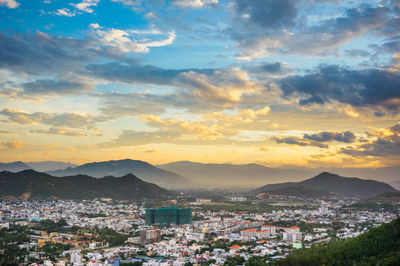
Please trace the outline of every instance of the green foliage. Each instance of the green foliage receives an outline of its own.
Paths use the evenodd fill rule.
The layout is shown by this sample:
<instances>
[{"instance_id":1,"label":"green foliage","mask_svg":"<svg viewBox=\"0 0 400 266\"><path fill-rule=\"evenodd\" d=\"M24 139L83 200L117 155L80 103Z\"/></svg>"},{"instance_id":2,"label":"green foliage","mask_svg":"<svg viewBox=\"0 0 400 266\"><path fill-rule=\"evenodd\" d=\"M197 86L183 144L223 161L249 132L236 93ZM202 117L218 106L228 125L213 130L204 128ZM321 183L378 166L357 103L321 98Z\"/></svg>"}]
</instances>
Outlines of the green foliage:
<instances>
[{"instance_id":1,"label":"green foliage","mask_svg":"<svg viewBox=\"0 0 400 266\"><path fill-rule=\"evenodd\" d=\"M309 249L302 249L291 254L286 258L276 262L277 265L337 265L400 265L400 220L399 218L389 223L381 226L359 236L359 237L342 241L331 242L319 245L314 245Z\"/></svg>"},{"instance_id":2,"label":"green foliage","mask_svg":"<svg viewBox=\"0 0 400 266\"><path fill-rule=\"evenodd\" d=\"M32 170L28 170L17 173L5 172L0 172L0 182L2 185L0 192L0 196L13 196L18 197L29 191L32 198L44 198L55 197L65 199L89 199L107 197L105 198L126 199L130 199L134 200L146 198L164 198L170 195L169 191L154 184L145 182L131 174L116 178L116 177L109 176L102 178L94 178L89 176L81 175L62 177L56 177L43 173L39 173Z\"/></svg>"},{"instance_id":3,"label":"green foliage","mask_svg":"<svg viewBox=\"0 0 400 266\"><path fill-rule=\"evenodd\" d=\"M111 247L113 246L117 246L121 245L128 239L128 235L125 235L117 232L109 228L105 228L101 229L95 228L95 230L94 231L98 239L99 240L108 242Z\"/></svg>"},{"instance_id":4,"label":"green foliage","mask_svg":"<svg viewBox=\"0 0 400 266\"><path fill-rule=\"evenodd\" d=\"M227 257L226 261L225 261L224 265L243 265L245 263L245 259L243 257L239 256L230 256L232 257Z\"/></svg>"}]
</instances>

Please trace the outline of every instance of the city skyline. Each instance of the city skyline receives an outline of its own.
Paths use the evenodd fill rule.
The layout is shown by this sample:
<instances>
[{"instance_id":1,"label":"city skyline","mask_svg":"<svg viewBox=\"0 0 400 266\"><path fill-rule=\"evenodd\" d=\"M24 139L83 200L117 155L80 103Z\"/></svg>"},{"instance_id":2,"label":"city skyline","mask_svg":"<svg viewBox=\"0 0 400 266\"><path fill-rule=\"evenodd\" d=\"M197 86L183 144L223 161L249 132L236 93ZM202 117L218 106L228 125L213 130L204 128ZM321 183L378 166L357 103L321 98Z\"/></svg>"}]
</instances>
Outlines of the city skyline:
<instances>
[{"instance_id":1,"label":"city skyline","mask_svg":"<svg viewBox=\"0 0 400 266\"><path fill-rule=\"evenodd\" d=\"M217 0L134 1L128 0L30 1L18 0L0 0L0 161L68 161L76 164L130 158L157 164L186 160L207 163L256 163L276 167L288 165L310 167L376 167L400 165L400 53L400 2L395 0L342 1L284 0L279 1Z\"/></svg>"}]
</instances>

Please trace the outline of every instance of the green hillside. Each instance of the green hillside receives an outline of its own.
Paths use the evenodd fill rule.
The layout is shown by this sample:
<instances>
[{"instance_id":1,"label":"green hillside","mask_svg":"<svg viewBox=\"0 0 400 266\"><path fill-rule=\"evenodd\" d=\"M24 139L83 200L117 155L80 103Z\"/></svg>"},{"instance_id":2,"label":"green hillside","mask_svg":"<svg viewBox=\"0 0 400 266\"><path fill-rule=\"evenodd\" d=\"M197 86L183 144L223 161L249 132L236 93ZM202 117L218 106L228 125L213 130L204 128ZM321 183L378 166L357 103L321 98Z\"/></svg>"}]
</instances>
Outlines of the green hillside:
<instances>
[{"instance_id":1,"label":"green hillside","mask_svg":"<svg viewBox=\"0 0 400 266\"><path fill-rule=\"evenodd\" d=\"M0 173L0 197L3 198L11 197L23 199L34 198L47 198L51 197L63 199L88 199L104 197L116 199L124 199L163 198L171 194L169 191L154 184L145 182L130 173L122 177L114 177L110 176L102 178L95 178L84 175L79 175L64 177L54 177L45 173L41 173L31 170L26 170L16 173L4 171Z\"/></svg>"},{"instance_id":2,"label":"green hillside","mask_svg":"<svg viewBox=\"0 0 400 266\"><path fill-rule=\"evenodd\" d=\"M287 258L277 261L275 265L280 265L284 266L289 265L302 265L306 266L313 265L378 265L382 266L387 265L400 265L400 219L398 218L392 222L373 229L355 238L318 245L314 245L309 249L303 249L290 254Z\"/></svg>"}]
</instances>

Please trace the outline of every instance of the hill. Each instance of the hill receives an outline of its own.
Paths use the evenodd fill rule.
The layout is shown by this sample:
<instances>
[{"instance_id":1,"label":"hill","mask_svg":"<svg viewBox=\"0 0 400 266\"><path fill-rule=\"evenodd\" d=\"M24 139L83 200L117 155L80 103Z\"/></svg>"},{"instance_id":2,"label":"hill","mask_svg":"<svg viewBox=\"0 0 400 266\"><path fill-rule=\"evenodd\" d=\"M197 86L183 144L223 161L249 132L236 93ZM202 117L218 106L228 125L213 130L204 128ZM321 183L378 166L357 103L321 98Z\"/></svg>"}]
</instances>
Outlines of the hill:
<instances>
[{"instance_id":1,"label":"hill","mask_svg":"<svg viewBox=\"0 0 400 266\"><path fill-rule=\"evenodd\" d=\"M321 198L330 196L332 194L326 191L318 190L316 189L299 186L288 186L290 187L286 187L278 189L272 191L268 191L267 195L268 194L280 195L287 196L303 197L312 198Z\"/></svg>"},{"instance_id":2,"label":"hill","mask_svg":"<svg viewBox=\"0 0 400 266\"><path fill-rule=\"evenodd\" d=\"M305 169L285 169L268 167L258 164L206 164L187 161L180 161L156 166L163 169L177 173L191 180L195 185L205 187L218 187L222 186L231 187L245 187L247 188L260 186L267 183L277 183L285 180L290 181L294 181L301 180L310 175L315 174L315 170Z\"/></svg>"},{"instance_id":3,"label":"hill","mask_svg":"<svg viewBox=\"0 0 400 266\"><path fill-rule=\"evenodd\" d=\"M351 197L355 197L366 198L386 192L397 191L392 187L385 183L373 180L366 180L358 178L354 178L342 177L338 175L326 172L324 172L314 177L300 182L292 182L276 184L272 184L266 185L257 189L252 192L256 193L269 192L279 190L284 188L293 187L301 187L333 193L339 195Z\"/></svg>"},{"instance_id":4,"label":"hill","mask_svg":"<svg viewBox=\"0 0 400 266\"><path fill-rule=\"evenodd\" d=\"M53 197L63 199L90 199L104 197L118 199L129 199L136 200L146 198L152 199L155 198L163 198L169 195L169 191L154 184L144 182L135 176L131 174L126 175L122 177L115 177L109 176L99 179L84 175L79 175L63 177L55 177L44 173L40 173L33 170L26 170L16 173L6 171L0 172L0 197L5 198L19 198L23 199L36 198L48 198Z\"/></svg>"},{"instance_id":5,"label":"hill","mask_svg":"<svg viewBox=\"0 0 400 266\"><path fill-rule=\"evenodd\" d=\"M7 163L0 163L0 172L3 171L17 172L25 170L30 169L30 167L24 163L20 161L15 161L17 162Z\"/></svg>"},{"instance_id":6,"label":"hill","mask_svg":"<svg viewBox=\"0 0 400 266\"><path fill-rule=\"evenodd\" d=\"M32 169L39 172L46 172L50 171L61 170L70 167L76 167L77 165L68 162L50 161L40 161L36 162L25 162L26 166L27 165Z\"/></svg>"},{"instance_id":7,"label":"hill","mask_svg":"<svg viewBox=\"0 0 400 266\"><path fill-rule=\"evenodd\" d=\"M108 161L88 163L74 168L70 167L63 170L49 171L48 173L54 176L66 176L82 174L100 178L111 175L112 176L122 176L131 173L147 182L155 183L159 185L167 187L181 186L187 186L189 180L175 173L158 168L144 161L125 159L127 160L122 160Z\"/></svg>"},{"instance_id":8,"label":"hill","mask_svg":"<svg viewBox=\"0 0 400 266\"><path fill-rule=\"evenodd\" d=\"M277 265L287 266L296 265L400 265L400 218L397 219L388 224L384 224L365 233L355 238L342 241L332 242L319 245L314 245L309 249L303 249L288 255L287 257L276 262Z\"/></svg>"}]
</instances>

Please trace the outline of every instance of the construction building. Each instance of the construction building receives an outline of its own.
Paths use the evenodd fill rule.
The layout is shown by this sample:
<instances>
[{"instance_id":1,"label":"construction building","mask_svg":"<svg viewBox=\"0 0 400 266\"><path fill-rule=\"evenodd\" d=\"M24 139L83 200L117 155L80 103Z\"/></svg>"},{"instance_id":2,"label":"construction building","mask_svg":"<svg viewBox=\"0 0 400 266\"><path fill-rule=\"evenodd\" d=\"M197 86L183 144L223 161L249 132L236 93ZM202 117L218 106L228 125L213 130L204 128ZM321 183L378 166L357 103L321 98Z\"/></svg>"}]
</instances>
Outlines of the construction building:
<instances>
[{"instance_id":1,"label":"construction building","mask_svg":"<svg viewBox=\"0 0 400 266\"><path fill-rule=\"evenodd\" d=\"M154 224L165 225L178 224L176 225L185 224L190 224L192 221L192 209L188 208L166 207L161 207L163 208L151 209L146 209L145 217L146 225L152 225Z\"/></svg>"}]
</instances>

